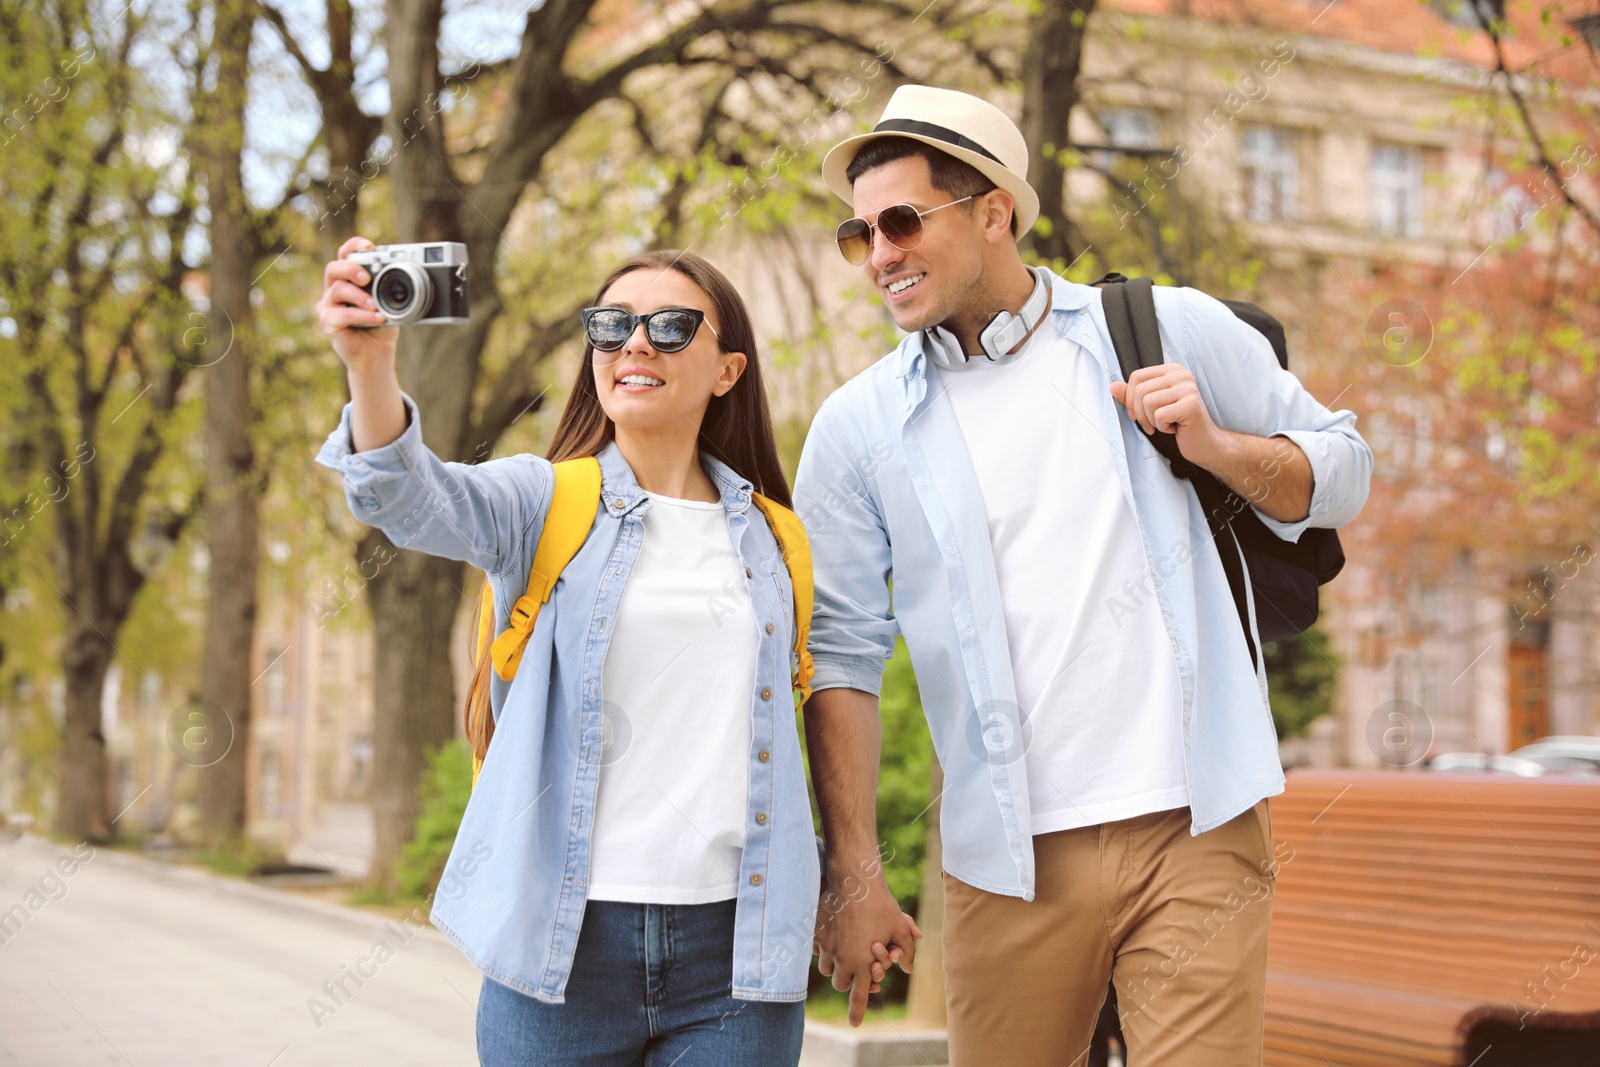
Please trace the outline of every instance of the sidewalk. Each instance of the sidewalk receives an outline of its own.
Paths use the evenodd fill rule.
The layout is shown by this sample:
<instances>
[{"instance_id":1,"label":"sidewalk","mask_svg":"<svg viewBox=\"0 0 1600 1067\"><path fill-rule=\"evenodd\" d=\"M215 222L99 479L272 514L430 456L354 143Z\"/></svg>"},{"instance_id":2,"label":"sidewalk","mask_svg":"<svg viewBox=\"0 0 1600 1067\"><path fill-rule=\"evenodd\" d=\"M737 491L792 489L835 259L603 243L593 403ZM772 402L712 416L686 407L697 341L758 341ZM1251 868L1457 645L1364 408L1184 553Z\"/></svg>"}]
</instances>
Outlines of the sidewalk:
<instances>
[{"instance_id":1,"label":"sidewalk","mask_svg":"<svg viewBox=\"0 0 1600 1067\"><path fill-rule=\"evenodd\" d=\"M67 1067L116 1063L125 1067L340 1067L475 1064L475 1005L482 977L419 911L413 926L377 914L110 849L74 850L31 836L0 840L0 1065ZM883 1044L901 1028L889 1024L852 1032L839 1025L809 1024L802 1067L940 1067L943 1041Z\"/></svg>"},{"instance_id":2,"label":"sidewalk","mask_svg":"<svg viewBox=\"0 0 1600 1067\"><path fill-rule=\"evenodd\" d=\"M376 915L102 848L74 866L71 850L33 837L0 841L0 1064L75 1065L276 1067L475 1063L475 1015L480 976L441 934L408 927Z\"/></svg>"}]
</instances>

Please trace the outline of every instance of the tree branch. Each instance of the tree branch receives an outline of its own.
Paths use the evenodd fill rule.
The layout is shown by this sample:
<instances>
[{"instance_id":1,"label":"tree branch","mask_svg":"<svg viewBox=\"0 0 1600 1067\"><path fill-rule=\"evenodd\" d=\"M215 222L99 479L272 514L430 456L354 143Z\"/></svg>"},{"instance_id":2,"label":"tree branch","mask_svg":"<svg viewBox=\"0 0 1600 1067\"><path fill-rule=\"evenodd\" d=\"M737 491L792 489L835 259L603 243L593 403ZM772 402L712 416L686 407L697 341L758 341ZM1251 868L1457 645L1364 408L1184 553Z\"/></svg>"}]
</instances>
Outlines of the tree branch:
<instances>
[{"instance_id":1,"label":"tree branch","mask_svg":"<svg viewBox=\"0 0 1600 1067\"><path fill-rule=\"evenodd\" d=\"M492 445L525 411L537 409L545 390L534 393L535 371L561 345L572 339L578 332L579 318L575 307L571 312L534 328L533 335L520 353L511 360L495 380L488 393L489 398L476 422L470 429L468 440L478 442L483 446Z\"/></svg>"},{"instance_id":2,"label":"tree branch","mask_svg":"<svg viewBox=\"0 0 1600 1067\"><path fill-rule=\"evenodd\" d=\"M1525 97L1516 83L1516 76L1506 65L1500 22L1489 15L1480 4L1472 4L1473 10L1480 26L1489 38L1495 53L1496 70L1515 106L1521 121L1538 157L1541 168L1553 182L1567 204L1582 217L1595 233L1600 234L1600 220L1590 208L1578 200L1552 159L1537 127Z\"/></svg>"}]
</instances>

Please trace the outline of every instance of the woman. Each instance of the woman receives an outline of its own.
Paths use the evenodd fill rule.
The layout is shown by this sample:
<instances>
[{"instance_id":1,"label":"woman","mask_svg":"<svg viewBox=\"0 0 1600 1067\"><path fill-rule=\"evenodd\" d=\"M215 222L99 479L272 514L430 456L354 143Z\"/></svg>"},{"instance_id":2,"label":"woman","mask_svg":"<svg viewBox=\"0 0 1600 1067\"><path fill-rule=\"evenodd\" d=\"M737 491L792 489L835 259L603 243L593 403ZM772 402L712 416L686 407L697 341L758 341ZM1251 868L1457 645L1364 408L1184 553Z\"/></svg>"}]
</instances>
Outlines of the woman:
<instances>
[{"instance_id":1,"label":"woman","mask_svg":"<svg viewBox=\"0 0 1600 1067\"><path fill-rule=\"evenodd\" d=\"M700 1065L796 1064L799 1056L820 872L789 688L794 604L789 571L751 492L789 505L789 491L778 461L748 311L727 278L691 253L649 252L619 266L586 312L584 358L547 459L525 454L472 466L439 461L422 442L416 403L400 391L394 368L395 337L366 291L367 272L343 257L372 243L353 237L327 267L319 319L348 371L351 401L318 459L343 474L352 512L404 547L469 562L489 575L499 633L526 586L554 486L553 460L598 456L602 497L593 526L535 623L513 682L494 681L495 731L433 905L432 920L485 972L476 1025L483 1064Z\"/></svg>"}]
</instances>

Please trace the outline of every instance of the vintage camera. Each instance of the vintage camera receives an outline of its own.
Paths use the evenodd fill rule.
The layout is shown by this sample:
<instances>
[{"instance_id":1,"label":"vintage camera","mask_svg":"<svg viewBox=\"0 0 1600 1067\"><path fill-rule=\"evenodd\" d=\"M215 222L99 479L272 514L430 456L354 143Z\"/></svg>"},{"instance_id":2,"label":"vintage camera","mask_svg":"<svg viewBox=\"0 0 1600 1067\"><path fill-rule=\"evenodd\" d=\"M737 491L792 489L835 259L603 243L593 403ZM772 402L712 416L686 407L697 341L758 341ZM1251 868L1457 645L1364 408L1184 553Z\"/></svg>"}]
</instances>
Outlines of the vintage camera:
<instances>
[{"instance_id":1,"label":"vintage camera","mask_svg":"<svg viewBox=\"0 0 1600 1067\"><path fill-rule=\"evenodd\" d=\"M408 244L380 245L371 250L352 252L346 257L367 270L372 281L363 288L372 295L380 312L386 316L388 325L430 325L467 323L468 319L467 253L465 244L452 242L425 242Z\"/></svg>"}]
</instances>

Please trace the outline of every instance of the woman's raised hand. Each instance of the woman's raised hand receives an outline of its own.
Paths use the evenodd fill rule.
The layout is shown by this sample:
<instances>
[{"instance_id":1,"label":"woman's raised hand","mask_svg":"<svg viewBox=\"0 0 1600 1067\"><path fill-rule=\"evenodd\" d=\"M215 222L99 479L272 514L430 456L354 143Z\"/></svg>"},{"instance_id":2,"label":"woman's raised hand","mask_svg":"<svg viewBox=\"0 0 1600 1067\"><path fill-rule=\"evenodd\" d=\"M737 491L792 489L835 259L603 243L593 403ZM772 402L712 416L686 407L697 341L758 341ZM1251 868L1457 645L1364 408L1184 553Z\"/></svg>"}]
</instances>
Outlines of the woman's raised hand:
<instances>
[{"instance_id":1,"label":"woman's raised hand","mask_svg":"<svg viewBox=\"0 0 1600 1067\"><path fill-rule=\"evenodd\" d=\"M361 287L370 283L368 271L346 258L349 252L373 249L374 243L364 237L354 236L345 241L338 251L338 258L326 264L324 273L325 287L317 306L319 320L324 333L329 337L336 353L352 374L361 375L393 365L398 330L392 326L369 328L386 320L370 294Z\"/></svg>"},{"instance_id":2,"label":"woman's raised hand","mask_svg":"<svg viewBox=\"0 0 1600 1067\"><path fill-rule=\"evenodd\" d=\"M364 328L385 320L371 296L360 287L370 282L366 269L344 257L351 252L375 248L372 242L360 236L350 238L339 248L338 258L325 266L325 289L317 305L319 320L335 351L346 366L351 395L351 447L357 452L385 446L399 437L407 427L407 414L395 373L396 327Z\"/></svg>"}]
</instances>

